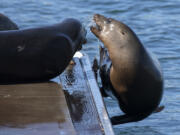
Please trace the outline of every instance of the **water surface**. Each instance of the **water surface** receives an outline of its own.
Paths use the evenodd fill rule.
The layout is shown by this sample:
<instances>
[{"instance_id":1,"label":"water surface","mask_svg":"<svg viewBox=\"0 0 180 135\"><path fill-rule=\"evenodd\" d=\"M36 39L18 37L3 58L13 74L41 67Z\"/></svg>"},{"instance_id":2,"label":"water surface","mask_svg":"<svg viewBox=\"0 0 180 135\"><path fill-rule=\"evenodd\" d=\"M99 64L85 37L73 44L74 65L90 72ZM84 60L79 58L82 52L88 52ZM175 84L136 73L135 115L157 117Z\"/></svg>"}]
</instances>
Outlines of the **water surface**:
<instances>
[{"instance_id":1,"label":"water surface","mask_svg":"<svg viewBox=\"0 0 180 135\"><path fill-rule=\"evenodd\" d=\"M145 47L152 51L159 59L163 69L165 82L163 101L160 103L166 106L162 112L155 114L140 122L114 126L114 129L117 135L155 135L179 135L180 133L180 84L180 9L180 0L151 0L147 1L139 0L134 1L128 0L124 1L116 0L105 0L101 1L93 0L26 0L0 0L0 12L5 14L15 21L21 29L42 26L57 23L63 20L64 18L73 17L82 21L88 29L88 43L83 47L83 51L88 54L92 62L95 56L99 57L98 50L99 42L89 30L90 21L94 13L99 13L122 21L130 26L134 30L141 40ZM123 113L120 111L116 102L109 98L105 99L108 111L111 116Z\"/></svg>"}]
</instances>

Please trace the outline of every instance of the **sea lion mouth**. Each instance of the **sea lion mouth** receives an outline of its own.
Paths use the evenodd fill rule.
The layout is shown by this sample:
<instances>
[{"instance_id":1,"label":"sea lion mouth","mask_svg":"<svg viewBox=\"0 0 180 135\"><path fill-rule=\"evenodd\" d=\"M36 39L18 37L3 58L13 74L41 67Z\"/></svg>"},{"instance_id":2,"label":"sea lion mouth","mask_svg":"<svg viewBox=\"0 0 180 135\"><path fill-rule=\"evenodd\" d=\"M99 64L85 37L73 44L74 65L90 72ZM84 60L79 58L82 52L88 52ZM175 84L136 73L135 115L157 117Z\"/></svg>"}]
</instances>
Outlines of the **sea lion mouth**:
<instances>
[{"instance_id":1,"label":"sea lion mouth","mask_svg":"<svg viewBox=\"0 0 180 135\"><path fill-rule=\"evenodd\" d=\"M102 18L104 18L104 17L98 14L95 14L93 18L94 21L96 25L95 27L98 31L102 31Z\"/></svg>"},{"instance_id":2,"label":"sea lion mouth","mask_svg":"<svg viewBox=\"0 0 180 135\"><path fill-rule=\"evenodd\" d=\"M95 22L95 25L90 27L91 31L95 34L100 33L102 31L102 27Z\"/></svg>"},{"instance_id":3,"label":"sea lion mouth","mask_svg":"<svg viewBox=\"0 0 180 135\"><path fill-rule=\"evenodd\" d=\"M95 23L95 25L90 27L91 30L97 37L103 29L103 20L106 19L102 16L98 14L96 14L93 16L93 20Z\"/></svg>"},{"instance_id":4,"label":"sea lion mouth","mask_svg":"<svg viewBox=\"0 0 180 135\"><path fill-rule=\"evenodd\" d=\"M102 27L96 23L95 27L98 31L102 31Z\"/></svg>"}]
</instances>

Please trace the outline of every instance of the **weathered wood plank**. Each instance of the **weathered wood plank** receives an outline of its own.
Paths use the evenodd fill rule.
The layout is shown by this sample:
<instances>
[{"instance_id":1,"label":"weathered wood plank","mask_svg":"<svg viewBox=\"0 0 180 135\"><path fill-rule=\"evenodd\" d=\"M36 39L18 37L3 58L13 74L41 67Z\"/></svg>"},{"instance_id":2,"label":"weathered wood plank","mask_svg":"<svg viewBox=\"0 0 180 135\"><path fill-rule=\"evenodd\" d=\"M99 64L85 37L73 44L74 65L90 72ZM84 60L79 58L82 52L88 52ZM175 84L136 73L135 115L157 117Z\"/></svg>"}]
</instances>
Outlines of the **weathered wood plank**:
<instances>
[{"instance_id":1,"label":"weathered wood plank","mask_svg":"<svg viewBox=\"0 0 180 135\"><path fill-rule=\"evenodd\" d=\"M76 133L74 129L66 102L63 91L62 91L61 87L58 83L52 82L45 83L22 84L14 85L0 85L0 135L75 135Z\"/></svg>"},{"instance_id":2,"label":"weathered wood plank","mask_svg":"<svg viewBox=\"0 0 180 135\"><path fill-rule=\"evenodd\" d=\"M85 56L81 58L74 57L75 65L69 65L65 71L60 77L60 81L63 86L70 112L73 123L76 131L78 135L100 135L104 134L109 135L114 135L111 124L108 117L101 95L93 74L88 57L86 56Z\"/></svg>"},{"instance_id":3,"label":"weathered wood plank","mask_svg":"<svg viewBox=\"0 0 180 135\"><path fill-rule=\"evenodd\" d=\"M88 89L86 82L80 62L78 58L74 58L75 63L77 63L74 66L72 65L69 66L66 70L60 77L61 83L63 86L65 93L70 112L74 126L78 135L102 135L101 127L100 127L98 115L92 99L91 94Z\"/></svg>"}]
</instances>

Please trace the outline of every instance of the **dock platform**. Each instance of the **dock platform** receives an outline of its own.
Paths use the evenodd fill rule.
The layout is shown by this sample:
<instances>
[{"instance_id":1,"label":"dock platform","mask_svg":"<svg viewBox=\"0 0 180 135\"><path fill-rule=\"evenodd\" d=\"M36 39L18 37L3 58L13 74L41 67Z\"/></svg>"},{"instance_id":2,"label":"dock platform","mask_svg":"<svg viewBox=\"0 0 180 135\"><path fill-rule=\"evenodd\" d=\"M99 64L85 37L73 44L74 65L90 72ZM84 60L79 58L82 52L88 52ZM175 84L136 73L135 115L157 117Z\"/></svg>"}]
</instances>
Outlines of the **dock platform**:
<instances>
[{"instance_id":1,"label":"dock platform","mask_svg":"<svg viewBox=\"0 0 180 135\"><path fill-rule=\"evenodd\" d=\"M89 59L87 55L82 55L79 53L73 57L75 64L73 65L69 65L63 73L59 76L55 78L48 82L40 83L26 84L4 85L0 85L0 135L114 135L114 134L105 106L94 76Z\"/></svg>"}]
</instances>

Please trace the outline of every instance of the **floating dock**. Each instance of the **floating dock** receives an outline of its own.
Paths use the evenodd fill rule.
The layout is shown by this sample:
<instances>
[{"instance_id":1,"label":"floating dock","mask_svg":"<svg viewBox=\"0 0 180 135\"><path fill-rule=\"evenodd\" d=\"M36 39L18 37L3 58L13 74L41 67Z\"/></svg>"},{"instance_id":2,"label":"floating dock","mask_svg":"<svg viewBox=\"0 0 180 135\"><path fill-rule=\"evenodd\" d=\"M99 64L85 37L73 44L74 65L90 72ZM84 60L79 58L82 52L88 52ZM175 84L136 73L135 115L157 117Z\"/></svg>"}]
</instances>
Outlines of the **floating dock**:
<instances>
[{"instance_id":1,"label":"floating dock","mask_svg":"<svg viewBox=\"0 0 180 135\"><path fill-rule=\"evenodd\" d=\"M78 53L73 58L75 65L69 65L63 73L59 76L48 82L40 83L27 84L5 85L0 85L0 135L114 135L114 134L105 106L100 92L95 79L88 56L84 54Z\"/></svg>"}]
</instances>

